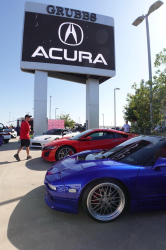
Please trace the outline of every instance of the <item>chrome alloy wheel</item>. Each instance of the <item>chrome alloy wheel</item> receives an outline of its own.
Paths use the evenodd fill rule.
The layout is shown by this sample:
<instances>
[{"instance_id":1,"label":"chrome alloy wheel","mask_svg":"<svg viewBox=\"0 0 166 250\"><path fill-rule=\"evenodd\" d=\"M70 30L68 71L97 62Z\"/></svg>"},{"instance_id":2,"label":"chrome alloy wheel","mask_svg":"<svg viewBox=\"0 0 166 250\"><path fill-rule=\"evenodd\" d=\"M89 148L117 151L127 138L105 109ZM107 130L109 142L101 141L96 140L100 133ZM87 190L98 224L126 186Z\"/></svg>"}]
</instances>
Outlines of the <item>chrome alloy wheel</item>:
<instances>
[{"instance_id":1,"label":"chrome alloy wheel","mask_svg":"<svg viewBox=\"0 0 166 250\"><path fill-rule=\"evenodd\" d=\"M60 149L58 153L58 159L61 160L65 157L67 157L73 155L75 153L73 149L68 147L64 147Z\"/></svg>"},{"instance_id":2,"label":"chrome alloy wheel","mask_svg":"<svg viewBox=\"0 0 166 250\"><path fill-rule=\"evenodd\" d=\"M125 204L125 196L121 188L115 184L113 183L101 183L93 188L90 192L87 198L87 208L90 214L96 219L102 221L109 221L114 219L120 215L124 208Z\"/></svg>"}]
</instances>

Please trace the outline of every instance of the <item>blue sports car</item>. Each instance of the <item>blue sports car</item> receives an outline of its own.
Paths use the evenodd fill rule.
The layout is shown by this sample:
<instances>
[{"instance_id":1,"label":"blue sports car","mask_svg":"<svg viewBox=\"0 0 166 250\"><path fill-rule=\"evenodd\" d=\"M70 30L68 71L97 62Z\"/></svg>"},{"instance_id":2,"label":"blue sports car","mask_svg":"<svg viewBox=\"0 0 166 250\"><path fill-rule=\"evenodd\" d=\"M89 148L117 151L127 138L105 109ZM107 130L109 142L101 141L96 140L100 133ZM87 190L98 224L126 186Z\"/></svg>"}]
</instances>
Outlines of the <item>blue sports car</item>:
<instances>
[{"instance_id":1,"label":"blue sports car","mask_svg":"<svg viewBox=\"0 0 166 250\"><path fill-rule=\"evenodd\" d=\"M119 217L127 206L133 211L143 211L166 208L166 138L157 136L139 136L125 142L117 146L110 150L90 150L81 152L56 163L47 171L44 182L46 189L45 201L50 208L60 211L72 213L78 213L78 205L80 201L84 209L91 218L98 221L106 222L111 221Z\"/></svg>"}]
</instances>

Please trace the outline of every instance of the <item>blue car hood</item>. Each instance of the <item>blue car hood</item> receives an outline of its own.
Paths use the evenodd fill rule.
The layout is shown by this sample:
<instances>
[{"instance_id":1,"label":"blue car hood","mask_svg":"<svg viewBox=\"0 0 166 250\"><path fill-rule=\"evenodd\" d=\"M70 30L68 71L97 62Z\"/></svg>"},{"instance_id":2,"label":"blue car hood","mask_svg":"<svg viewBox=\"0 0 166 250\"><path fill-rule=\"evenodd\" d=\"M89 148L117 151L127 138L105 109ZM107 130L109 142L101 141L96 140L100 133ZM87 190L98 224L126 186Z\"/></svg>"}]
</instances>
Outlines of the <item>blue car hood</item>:
<instances>
[{"instance_id":1,"label":"blue car hood","mask_svg":"<svg viewBox=\"0 0 166 250\"><path fill-rule=\"evenodd\" d=\"M51 166L51 167L46 174L51 175L67 170L72 169L72 172L81 171L90 167L95 167L99 164L96 163L100 163L100 167L101 165L105 165L104 166L108 164L110 167L110 163L111 161L111 165L118 164L120 163L118 163L106 158L107 159L101 159L100 157L96 157L99 159L95 160L96 156L100 156L99 155L102 150L87 150L89 151L84 151L76 154L63 160L58 162ZM109 163L106 163L107 162Z\"/></svg>"}]
</instances>

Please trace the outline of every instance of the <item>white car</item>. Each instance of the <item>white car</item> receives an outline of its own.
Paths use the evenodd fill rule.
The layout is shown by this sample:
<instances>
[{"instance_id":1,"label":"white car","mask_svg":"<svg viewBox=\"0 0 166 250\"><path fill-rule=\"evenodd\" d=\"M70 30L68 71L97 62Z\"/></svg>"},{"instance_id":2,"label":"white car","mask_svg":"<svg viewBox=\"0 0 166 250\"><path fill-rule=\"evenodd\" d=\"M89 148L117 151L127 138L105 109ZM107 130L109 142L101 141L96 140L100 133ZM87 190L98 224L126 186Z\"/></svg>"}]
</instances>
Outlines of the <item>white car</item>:
<instances>
[{"instance_id":1,"label":"white car","mask_svg":"<svg viewBox=\"0 0 166 250\"><path fill-rule=\"evenodd\" d=\"M4 143L8 143L11 138L10 131L11 133L11 129L6 129L2 123L0 123L0 136L1 134L4 138Z\"/></svg>"},{"instance_id":2,"label":"white car","mask_svg":"<svg viewBox=\"0 0 166 250\"><path fill-rule=\"evenodd\" d=\"M2 131L4 132L0 132L0 136L1 134L4 138L4 143L8 143L11 138L11 136L9 132Z\"/></svg>"},{"instance_id":3,"label":"white car","mask_svg":"<svg viewBox=\"0 0 166 250\"><path fill-rule=\"evenodd\" d=\"M16 132L13 128L11 133L10 131L10 134L12 138L16 138L17 136L17 130Z\"/></svg>"},{"instance_id":4,"label":"white car","mask_svg":"<svg viewBox=\"0 0 166 250\"><path fill-rule=\"evenodd\" d=\"M78 132L73 132L63 129L52 129L46 132L42 135L32 137L30 140L30 147L41 148L43 148L45 144L46 144L55 140L60 139L66 137L72 137L80 133Z\"/></svg>"}]
</instances>

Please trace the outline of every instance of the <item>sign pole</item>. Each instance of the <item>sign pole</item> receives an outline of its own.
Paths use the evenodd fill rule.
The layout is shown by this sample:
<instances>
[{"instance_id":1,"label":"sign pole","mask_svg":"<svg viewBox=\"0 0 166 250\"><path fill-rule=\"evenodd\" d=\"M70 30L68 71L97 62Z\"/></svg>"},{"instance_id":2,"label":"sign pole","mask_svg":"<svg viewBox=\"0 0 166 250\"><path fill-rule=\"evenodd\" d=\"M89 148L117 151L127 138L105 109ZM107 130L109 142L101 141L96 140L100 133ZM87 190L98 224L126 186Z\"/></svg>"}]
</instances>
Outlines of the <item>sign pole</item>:
<instances>
[{"instance_id":1,"label":"sign pole","mask_svg":"<svg viewBox=\"0 0 166 250\"><path fill-rule=\"evenodd\" d=\"M47 79L48 73L39 71L36 70L35 72L34 91L34 121L33 125L34 135L39 135L43 134L43 132L47 131L48 127L47 122Z\"/></svg>"},{"instance_id":2,"label":"sign pole","mask_svg":"<svg viewBox=\"0 0 166 250\"><path fill-rule=\"evenodd\" d=\"M86 82L86 128L89 129L95 128L99 128L99 81L100 80L96 79L89 78Z\"/></svg>"}]
</instances>

